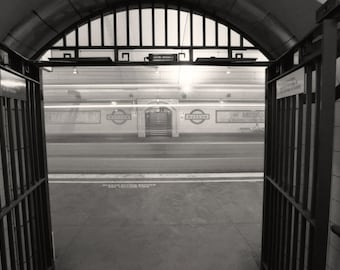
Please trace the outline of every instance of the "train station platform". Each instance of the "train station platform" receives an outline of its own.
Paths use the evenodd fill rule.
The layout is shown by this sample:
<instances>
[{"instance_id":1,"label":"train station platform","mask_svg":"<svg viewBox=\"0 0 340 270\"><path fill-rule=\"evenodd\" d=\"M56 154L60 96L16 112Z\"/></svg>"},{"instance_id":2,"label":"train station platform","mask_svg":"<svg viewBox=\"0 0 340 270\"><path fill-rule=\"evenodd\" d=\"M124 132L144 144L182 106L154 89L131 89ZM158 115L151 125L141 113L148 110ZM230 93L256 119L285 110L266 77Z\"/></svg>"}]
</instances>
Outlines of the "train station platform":
<instances>
[{"instance_id":1,"label":"train station platform","mask_svg":"<svg viewBox=\"0 0 340 270\"><path fill-rule=\"evenodd\" d=\"M121 134L123 135L116 134L112 135L104 134L69 134L65 135L59 134L47 134L47 139L46 137L48 143L73 143L77 142L88 143L134 143L196 143L207 142L211 143L218 142L260 142L264 143L264 133L260 131L255 132L225 133L217 134L219 133L207 134L182 134L178 137L154 136L141 138L136 135L132 134Z\"/></svg>"},{"instance_id":2,"label":"train station platform","mask_svg":"<svg viewBox=\"0 0 340 270\"><path fill-rule=\"evenodd\" d=\"M236 173L232 174L122 174L115 175L55 174L50 176L51 209L55 243L56 270L90 270L94 269L147 270L153 269L162 270L184 269L189 270L225 269L236 270L259 270L261 242L262 196L262 173Z\"/></svg>"},{"instance_id":3,"label":"train station platform","mask_svg":"<svg viewBox=\"0 0 340 270\"><path fill-rule=\"evenodd\" d=\"M263 134L212 134L208 135L184 135L177 138L161 137L139 138L135 136L103 136L99 135L75 136L57 136L49 137L47 141L48 166L50 173L84 173L88 174L99 173L189 173L193 172L202 173L261 172L263 168L264 149Z\"/></svg>"}]
</instances>

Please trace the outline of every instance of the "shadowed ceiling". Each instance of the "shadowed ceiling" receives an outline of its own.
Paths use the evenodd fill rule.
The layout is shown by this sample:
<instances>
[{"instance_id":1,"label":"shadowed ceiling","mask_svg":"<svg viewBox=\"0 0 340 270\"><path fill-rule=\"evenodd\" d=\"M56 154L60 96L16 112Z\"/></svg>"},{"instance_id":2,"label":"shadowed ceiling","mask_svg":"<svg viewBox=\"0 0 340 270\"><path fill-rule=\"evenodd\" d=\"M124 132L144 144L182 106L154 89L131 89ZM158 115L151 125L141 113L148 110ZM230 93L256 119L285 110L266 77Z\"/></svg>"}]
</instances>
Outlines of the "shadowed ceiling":
<instances>
[{"instance_id":1,"label":"shadowed ceiling","mask_svg":"<svg viewBox=\"0 0 340 270\"><path fill-rule=\"evenodd\" d=\"M233 25L249 37L272 58L280 56L305 36L315 25L315 13L323 1L311 0L208 0L180 0L181 6L186 6L206 12ZM1 0L0 5L0 42L26 57L31 58L50 41L71 25L97 11L116 6L125 6L132 1L102 0L13 0L9 1Z\"/></svg>"}]
</instances>

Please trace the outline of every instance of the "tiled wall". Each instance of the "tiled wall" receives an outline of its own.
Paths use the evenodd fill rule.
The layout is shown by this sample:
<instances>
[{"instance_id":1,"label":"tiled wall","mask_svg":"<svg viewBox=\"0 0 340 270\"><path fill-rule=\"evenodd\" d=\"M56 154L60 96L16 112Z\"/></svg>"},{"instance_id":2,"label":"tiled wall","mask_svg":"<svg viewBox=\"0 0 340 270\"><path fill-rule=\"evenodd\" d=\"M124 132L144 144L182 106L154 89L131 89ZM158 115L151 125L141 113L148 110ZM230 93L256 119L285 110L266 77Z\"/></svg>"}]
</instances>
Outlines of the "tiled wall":
<instances>
[{"instance_id":1,"label":"tiled wall","mask_svg":"<svg viewBox=\"0 0 340 270\"><path fill-rule=\"evenodd\" d=\"M330 224L336 224L340 225L340 100L336 101L335 122L334 146L333 165L333 170L332 191L330 215ZM331 232L329 238L328 261L328 270L335 270L340 269L340 239Z\"/></svg>"}]
</instances>

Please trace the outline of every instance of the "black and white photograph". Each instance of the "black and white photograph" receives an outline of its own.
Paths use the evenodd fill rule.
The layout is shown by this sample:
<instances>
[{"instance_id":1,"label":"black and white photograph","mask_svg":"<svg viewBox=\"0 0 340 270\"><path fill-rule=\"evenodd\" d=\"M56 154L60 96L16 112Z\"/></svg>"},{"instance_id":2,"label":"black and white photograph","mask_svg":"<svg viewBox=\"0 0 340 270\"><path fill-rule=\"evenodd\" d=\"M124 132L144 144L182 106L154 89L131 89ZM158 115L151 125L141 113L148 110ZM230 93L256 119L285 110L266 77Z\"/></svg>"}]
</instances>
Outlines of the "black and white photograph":
<instances>
[{"instance_id":1,"label":"black and white photograph","mask_svg":"<svg viewBox=\"0 0 340 270\"><path fill-rule=\"evenodd\" d=\"M0 270L340 270L340 0L0 0Z\"/></svg>"}]
</instances>

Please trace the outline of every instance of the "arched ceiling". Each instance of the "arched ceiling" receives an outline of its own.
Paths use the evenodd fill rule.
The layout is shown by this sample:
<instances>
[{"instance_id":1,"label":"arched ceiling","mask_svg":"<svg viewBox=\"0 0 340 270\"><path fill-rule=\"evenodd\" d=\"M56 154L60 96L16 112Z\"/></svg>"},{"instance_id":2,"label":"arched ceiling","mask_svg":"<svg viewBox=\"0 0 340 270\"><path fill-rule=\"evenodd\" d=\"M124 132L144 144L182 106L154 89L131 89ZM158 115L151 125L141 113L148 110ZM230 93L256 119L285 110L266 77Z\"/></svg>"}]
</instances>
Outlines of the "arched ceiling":
<instances>
[{"instance_id":1,"label":"arched ceiling","mask_svg":"<svg viewBox=\"0 0 340 270\"><path fill-rule=\"evenodd\" d=\"M179 4L202 10L219 18L229 22L241 31L245 33L272 58L278 57L294 45L297 41L302 39L315 25L315 13L323 0L242 0L181 0ZM110 0L16 0L6 1L2 0L0 4L0 42L26 57L31 58L52 39L71 25L97 11L115 6L125 5L132 1Z\"/></svg>"}]
</instances>

